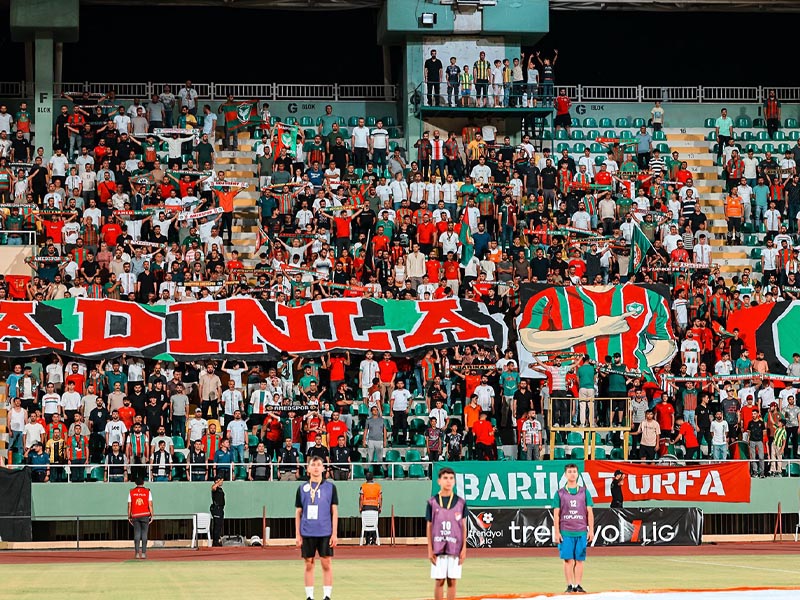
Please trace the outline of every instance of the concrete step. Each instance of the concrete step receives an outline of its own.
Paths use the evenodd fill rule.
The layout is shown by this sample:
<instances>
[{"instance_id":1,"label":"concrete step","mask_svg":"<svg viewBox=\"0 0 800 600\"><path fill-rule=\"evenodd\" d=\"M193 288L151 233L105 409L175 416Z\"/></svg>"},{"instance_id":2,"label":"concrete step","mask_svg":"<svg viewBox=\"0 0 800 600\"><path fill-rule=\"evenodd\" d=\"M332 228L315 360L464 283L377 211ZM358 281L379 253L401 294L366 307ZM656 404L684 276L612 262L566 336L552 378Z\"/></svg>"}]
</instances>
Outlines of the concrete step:
<instances>
[{"instance_id":1,"label":"concrete step","mask_svg":"<svg viewBox=\"0 0 800 600\"><path fill-rule=\"evenodd\" d=\"M697 149L708 148L708 142L701 136L697 137L695 136L682 138L684 139L675 138L668 136L667 140L670 146L670 150L674 150L680 148L688 148Z\"/></svg>"},{"instance_id":2,"label":"concrete step","mask_svg":"<svg viewBox=\"0 0 800 600\"><path fill-rule=\"evenodd\" d=\"M672 135L691 134L689 135L699 134L706 135L710 129L703 127L690 127L684 128L670 127L666 127L662 129L662 130L668 138Z\"/></svg>"}]
</instances>

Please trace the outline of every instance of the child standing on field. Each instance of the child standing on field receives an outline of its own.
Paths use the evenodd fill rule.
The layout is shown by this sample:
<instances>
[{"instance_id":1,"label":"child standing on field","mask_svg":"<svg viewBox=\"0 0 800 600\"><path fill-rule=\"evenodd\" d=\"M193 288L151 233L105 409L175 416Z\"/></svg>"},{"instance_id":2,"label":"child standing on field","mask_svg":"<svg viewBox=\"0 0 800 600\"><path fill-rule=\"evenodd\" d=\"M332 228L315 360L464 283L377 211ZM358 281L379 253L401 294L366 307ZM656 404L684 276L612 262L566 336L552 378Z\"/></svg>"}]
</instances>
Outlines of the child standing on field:
<instances>
[{"instance_id":1,"label":"child standing on field","mask_svg":"<svg viewBox=\"0 0 800 600\"><path fill-rule=\"evenodd\" d=\"M456 596L456 581L461 578L463 560L466 558L466 546L467 532L466 517L467 509L465 500L455 494L455 472L446 466L439 471L437 481L440 488L438 494L431 497L426 508L428 556L431 563L431 578L435 580L434 600L443 600L445 583L447 584L447 600L454 600Z\"/></svg>"}]
</instances>

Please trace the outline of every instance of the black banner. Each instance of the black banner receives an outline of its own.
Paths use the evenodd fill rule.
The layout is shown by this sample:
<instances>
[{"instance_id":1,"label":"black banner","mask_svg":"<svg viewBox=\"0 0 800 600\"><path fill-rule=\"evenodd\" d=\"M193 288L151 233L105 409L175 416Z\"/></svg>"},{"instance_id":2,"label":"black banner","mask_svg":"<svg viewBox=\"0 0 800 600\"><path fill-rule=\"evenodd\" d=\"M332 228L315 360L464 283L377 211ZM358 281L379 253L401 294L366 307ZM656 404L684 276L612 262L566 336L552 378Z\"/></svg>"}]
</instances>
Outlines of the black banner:
<instances>
[{"instance_id":1,"label":"black banner","mask_svg":"<svg viewBox=\"0 0 800 600\"><path fill-rule=\"evenodd\" d=\"M32 541L31 508L31 480L30 469L12 470L0 467L0 539L4 541L25 542Z\"/></svg>"},{"instance_id":2,"label":"black banner","mask_svg":"<svg viewBox=\"0 0 800 600\"><path fill-rule=\"evenodd\" d=\"M653 545L692 546L701 544L703 525L703 514L700 508L639 508L633 509L595 509L594 539L589 546L649 546ZM468 511L468 546L474 548L501 547L555 547L552 509L488 509L480 512Z\"/></svg>"}]
</instances>

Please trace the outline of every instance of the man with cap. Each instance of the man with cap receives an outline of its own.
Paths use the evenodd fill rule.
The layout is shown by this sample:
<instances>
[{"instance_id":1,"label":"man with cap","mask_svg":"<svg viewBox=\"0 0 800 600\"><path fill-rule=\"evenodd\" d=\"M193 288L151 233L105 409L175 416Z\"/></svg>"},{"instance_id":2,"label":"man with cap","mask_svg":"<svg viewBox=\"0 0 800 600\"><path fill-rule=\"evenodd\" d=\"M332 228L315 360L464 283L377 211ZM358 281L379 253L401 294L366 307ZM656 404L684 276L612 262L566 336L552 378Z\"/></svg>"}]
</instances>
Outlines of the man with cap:
<instances>
[{"instance_id":1,"label":"man with cap","mask_svg":"<svg viewBox=\"0 0 800 600\"><path fill-rule=\"evenodd\" d=\"M50 458L48 454L43 451L43 447L41 441L35 441L27 453L27 462L31 467L31 477L33 482L50 482Z\"/></svg>"},{"instance_id":2,"label":"man with cap","mask_svg":"<svg viewBox=\"0 0 800 600\"><path fill-rule=\"evenodd\" d=\"M749 457L751 461L751 476L755 477L764 478L765 474L764 438L765 424L761 418L761 413L757 410L753 412L753 417L747 427L749 451Z\"/></svg>"}]
</instances>

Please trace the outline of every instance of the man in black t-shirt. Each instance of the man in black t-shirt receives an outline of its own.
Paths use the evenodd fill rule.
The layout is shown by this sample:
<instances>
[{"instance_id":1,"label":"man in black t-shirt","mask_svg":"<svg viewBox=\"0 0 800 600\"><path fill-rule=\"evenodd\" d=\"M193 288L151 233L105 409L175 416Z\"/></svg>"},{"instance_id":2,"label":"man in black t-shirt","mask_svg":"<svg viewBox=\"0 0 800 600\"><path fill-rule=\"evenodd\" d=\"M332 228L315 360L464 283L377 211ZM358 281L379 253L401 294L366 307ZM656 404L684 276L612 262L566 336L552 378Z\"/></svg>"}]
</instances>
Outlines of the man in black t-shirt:
<instances>
[{"instance_id":1,"label":"man in black t-shirt","mask_svg":"<svg viewBox=\"0 0 800 600\"><path fill-rule=\"evenodd\" d=\"M441 102L440 93L440 83L442 79L443 65L436 55L436 50L430 50L430 58L425 61L424 66L424 71L427 93L427 105L433 106L435 97L435 105L439 106Z\"/></svg>"},{"instance_id":2,"label":"man in black t-shirt","mask_svg":"<svg viewBox=\"0 0 800 600\"><path fill-rule=\"evenodd\" d=\"M461 68L457 65L457 61L456 57L450 57L450 63L446 69L445 72L447 84L447 91L448 105L454 107L458 104L459 96L460 78Z\"/></svg>"}]
</instances>

